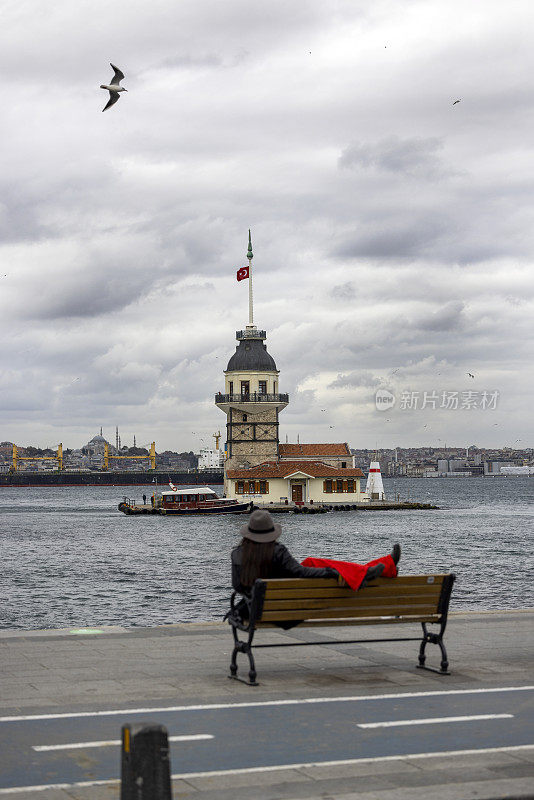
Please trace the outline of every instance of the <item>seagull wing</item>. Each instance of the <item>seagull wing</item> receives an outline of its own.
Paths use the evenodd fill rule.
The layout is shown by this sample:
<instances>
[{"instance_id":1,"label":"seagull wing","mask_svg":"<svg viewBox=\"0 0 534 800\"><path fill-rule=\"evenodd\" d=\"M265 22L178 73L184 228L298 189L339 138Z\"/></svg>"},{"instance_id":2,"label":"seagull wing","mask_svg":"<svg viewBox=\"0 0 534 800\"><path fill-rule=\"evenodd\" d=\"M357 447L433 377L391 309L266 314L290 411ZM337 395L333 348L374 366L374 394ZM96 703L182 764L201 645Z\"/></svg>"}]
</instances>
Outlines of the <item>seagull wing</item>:
<instances>
[{"instance_id":1,"label":"seagull wing","mask_svg":"<svg viewBox=\"0 0 534 800\"><path fill-rule=\"evenodd\" d=\"M110 66L112 67L114 71L114 75L112 81L113 84L119 84L121 80L125 77L122 71L117 67L110 62Z\"/></svg>"},{"instance_id":2,"label":"seagull wing","mask_svg":"<svg viewBox=\"0 0 534 800\"><path fill-rule=\"evenodd\" d=\"M102 110L103 111L107 110L109 108L118 101L120 97L120 93L113 91L109 91L110 97L107 104L106 105Z\"/></svg>"}]
</instances>

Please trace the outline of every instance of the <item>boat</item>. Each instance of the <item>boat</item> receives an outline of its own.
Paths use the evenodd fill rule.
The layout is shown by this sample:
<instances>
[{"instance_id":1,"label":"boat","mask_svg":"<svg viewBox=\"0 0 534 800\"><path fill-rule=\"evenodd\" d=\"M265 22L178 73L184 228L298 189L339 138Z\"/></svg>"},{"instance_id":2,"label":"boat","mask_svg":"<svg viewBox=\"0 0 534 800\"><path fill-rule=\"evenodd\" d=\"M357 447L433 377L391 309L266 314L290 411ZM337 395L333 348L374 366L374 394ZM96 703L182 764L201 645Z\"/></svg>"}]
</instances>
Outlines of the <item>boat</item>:
<instances>
[{"instance_id":1,"label":"boat","mask_svg":"<svg viewBox=\"0 0 534 800\"><path fill-rule=\"evenodd\" d=\"M138 506L126 498L118 505L120 511L128 515L137 514L151 514L188 516L197 515L201 516L228 513L250 513L254 507L252 502L241 502L234 498L220 498L214 490L207 486L191 488L179 488L170 483L171 490L162 492L159 496L153 495L151 499L151 505Z\"/></svg>"}]
</instances>

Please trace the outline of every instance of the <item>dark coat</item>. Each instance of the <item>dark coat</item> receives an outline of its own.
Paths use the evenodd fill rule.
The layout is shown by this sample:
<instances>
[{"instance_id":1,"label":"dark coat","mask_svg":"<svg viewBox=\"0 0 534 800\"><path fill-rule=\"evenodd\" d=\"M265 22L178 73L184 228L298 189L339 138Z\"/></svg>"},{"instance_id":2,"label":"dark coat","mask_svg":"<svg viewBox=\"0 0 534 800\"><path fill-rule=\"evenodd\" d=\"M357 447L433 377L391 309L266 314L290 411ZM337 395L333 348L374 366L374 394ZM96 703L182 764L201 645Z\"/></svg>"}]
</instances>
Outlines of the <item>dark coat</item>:
<instances>
[{"instance_id":1,"label":"dark coat","mask_svg":"<svg viewBox=\"0 0 534 800\"><path fill-rule=\"evenodd\" d=\"M302 566L291 554L285 546L277 541L274 548L272 565L268 575L262 576L266 578L327 578L338 577L337 571L329 567L319 568ZM246 587L241 584L242 549L240 544L231 552L232 574L232 584L235 591L245 595L250 592L250 587Z\"/></svg>"}]
</instances>

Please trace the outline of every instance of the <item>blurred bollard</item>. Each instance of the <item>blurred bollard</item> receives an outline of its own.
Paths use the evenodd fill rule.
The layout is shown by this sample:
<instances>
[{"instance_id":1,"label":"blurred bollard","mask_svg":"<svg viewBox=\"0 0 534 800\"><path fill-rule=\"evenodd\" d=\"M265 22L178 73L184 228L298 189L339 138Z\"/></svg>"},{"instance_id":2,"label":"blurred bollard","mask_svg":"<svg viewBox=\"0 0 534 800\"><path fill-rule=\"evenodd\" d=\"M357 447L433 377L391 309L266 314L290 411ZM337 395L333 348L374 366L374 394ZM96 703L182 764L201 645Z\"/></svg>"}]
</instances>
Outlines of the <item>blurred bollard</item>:
<instances>
[{"instance_id":1,"label":"blurred bollard","mask_svg":"<svg viewBox=\"0 0 534 800\"><path fill-rule=\"evenodd\" d=\"M148 723L133 724L125 724L122 728L121 786L121 800L172 800L168 738L167 730L164 726Z\"/></svg>"}]
</instances>

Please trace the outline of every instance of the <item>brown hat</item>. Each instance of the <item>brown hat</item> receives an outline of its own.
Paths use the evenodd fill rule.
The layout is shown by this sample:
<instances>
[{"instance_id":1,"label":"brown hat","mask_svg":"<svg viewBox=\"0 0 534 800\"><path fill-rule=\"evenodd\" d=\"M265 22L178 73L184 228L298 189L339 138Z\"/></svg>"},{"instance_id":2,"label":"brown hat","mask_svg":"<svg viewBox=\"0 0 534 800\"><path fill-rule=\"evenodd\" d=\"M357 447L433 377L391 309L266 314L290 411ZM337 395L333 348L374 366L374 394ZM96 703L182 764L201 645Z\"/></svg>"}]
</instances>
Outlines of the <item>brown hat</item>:
<instances>
[{"instance_id":1,"label":"brown hat","mask_svg":"<svg viewBox=\"0 0 534 800\"><path fill-rule=\"evenodd\" d=\"M240 530L240 535L255 542L271 542L276 540L281 534L282 530L280 524L274 522L271 515L268 511L260 510L256 510L250 515L248 524L243 526Z\"/></svg>"}]
</instances>

